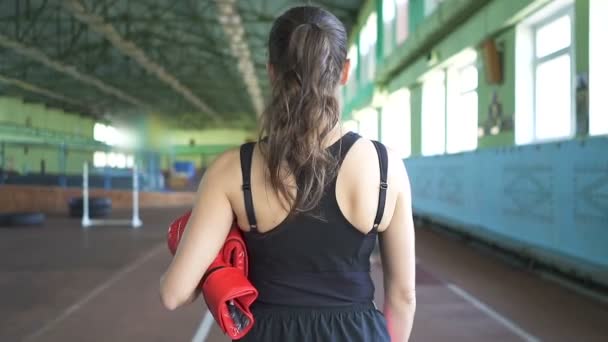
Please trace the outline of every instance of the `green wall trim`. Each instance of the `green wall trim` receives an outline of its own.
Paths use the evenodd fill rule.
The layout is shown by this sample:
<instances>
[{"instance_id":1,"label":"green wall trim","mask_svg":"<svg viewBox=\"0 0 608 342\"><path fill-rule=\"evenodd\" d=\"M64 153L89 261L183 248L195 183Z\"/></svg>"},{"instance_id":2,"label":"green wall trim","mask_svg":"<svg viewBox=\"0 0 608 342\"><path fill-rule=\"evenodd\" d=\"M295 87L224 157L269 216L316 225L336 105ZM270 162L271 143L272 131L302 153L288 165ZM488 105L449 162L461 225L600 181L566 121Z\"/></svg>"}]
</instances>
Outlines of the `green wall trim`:
<instances>
[{"instance_id":1,"label":"green wall trim","mask_svg":"<svg viewBox=\"0 0 608 342\"><path fill-rule=\"evenodd\" d=\"M231 149L240 146L238 145L221 145L198 145L193 146L185 145L180 145L172 146L171 148L173 152L176 156L181 156L204 155L216 155L224 152Z\"/></svg>"},{"instance_id":2,"label":"green wall trim","mask_svg":"<svg viewBox=\"0 0 608 342\"><path fill-rule=\"evenodd\" d=\"M452 32L456 26L461 24L486 4L490 0L454 0L442 2L432 14L425 18L423 22L412 32L410 32L406 41L385 58L385 63L379 66L376 79L379 83L383 84L387 83L398 73L407 67L418 58L426 58L426 56L434 45Z\"/></svg>"},{"instance_id":3,"label":"green wall trim","mask_svg":"<svg viewBox=\"0 0 608 342\"><path fill-rule=\"evenodd\" d=\"M496 35L520 21L552 0L490 0L456 0L442 3L436 12L429 16L427 21L422 24L419 31L392 54L387 62L380 71L379 80L388 83L387 88L392 91L416 83L419 77L432 68L436 67L467 47L475 48L486 39ZM453 17L457 15L444 13L450 11L461 11L467 7L464 3L473 8L468 18L465 22L460 21L452 24L447 32L440 32L440 25L447 25L448 19L439 19L443 17ZM425 55L421 55L416 47L425 46L424 52L435 51L438 57L438 62L430 66ZM433 37L433 32L444 33L439 40ZM448 4L454 6L449 10Z\"/></svg>"},{"instance_id":4,"label":"green wall trim","mask_svg":"<svg viewBox=\"0 0 608 342\"><path fill-rule=\"evenodd\" d=\"M575 33L575 52L576 74L585 73L589 73L589 23L590 7L589 0L576 0L575 5L574 21Z\"/></svg>"},{"instance_id":5,"label":"green wall trim","mask_svg":"<svg viewBox=\"0 0 608 342\"><path fill-rule=\"evenodd\" d=\"M66 134L63 132L36 128L0 122L0 141L11 144L58 146L64 146L71 149L86 150L98 150L109 149L110 146L94 140L87 136Z\"/></svg>"}]
</instances>

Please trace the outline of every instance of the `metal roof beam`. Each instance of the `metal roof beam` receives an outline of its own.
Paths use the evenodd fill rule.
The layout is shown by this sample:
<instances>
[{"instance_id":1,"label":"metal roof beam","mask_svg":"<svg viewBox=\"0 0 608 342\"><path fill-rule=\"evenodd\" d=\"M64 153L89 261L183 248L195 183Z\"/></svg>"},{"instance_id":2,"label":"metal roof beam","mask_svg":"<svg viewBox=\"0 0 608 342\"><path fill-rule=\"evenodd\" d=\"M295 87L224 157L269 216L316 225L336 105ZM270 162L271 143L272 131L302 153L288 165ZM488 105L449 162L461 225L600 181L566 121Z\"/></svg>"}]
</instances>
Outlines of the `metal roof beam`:
<instances>
[{"instance_id":1,"label":"metal roof beam","mask_svg":"<svg viewBox=\"0 0 608 342\"><path fill-rule=\"evenodd\" d=\"M92 76L84 74L78 71L75 66L67 65L50 58L40 50L30 47L24 45L7 37L0 33L0 46L10 49L19 54L34 60L56 71L70 76L86 84L94 86L103 92L114 96L128 103L145 108L147 106L141 101L112 86L108 85L100 80Z\"/></svg>"},{"instance_id":2,"label":"metal roof beam","mask_svg":"<svg viewBox=\"0 0 608 342\"><path fill-rule=\"evenodd\" d=\"M78 101L61 94L55 92L45 88L37 86L27 82L17 79L9 77L4 76L0 74L0 82L15 86L20 88L29 92L38 94L63 102L81 107L84 109L91 110L86 105Z\"/></svg>"},{"instance_id":3,"label":"metal roof beam","mask_svg":"<svg viewBox=\"0 0 608 342\"><path fill-rule=\"evenodd\" d=\"M78 20L86 24L94 31L103 36L111 42L116 49L135 60L143 68L154 75L163 82L167 84L194 106L212 119L218 120L217 113L197 96L187 87L160 65L153 61L146 55L144 51L132 42L123 38L113 25L106 23L102 17L94 13L89 12L79 0L63 0L63 5Z\"/></svg>"}]
</instances>

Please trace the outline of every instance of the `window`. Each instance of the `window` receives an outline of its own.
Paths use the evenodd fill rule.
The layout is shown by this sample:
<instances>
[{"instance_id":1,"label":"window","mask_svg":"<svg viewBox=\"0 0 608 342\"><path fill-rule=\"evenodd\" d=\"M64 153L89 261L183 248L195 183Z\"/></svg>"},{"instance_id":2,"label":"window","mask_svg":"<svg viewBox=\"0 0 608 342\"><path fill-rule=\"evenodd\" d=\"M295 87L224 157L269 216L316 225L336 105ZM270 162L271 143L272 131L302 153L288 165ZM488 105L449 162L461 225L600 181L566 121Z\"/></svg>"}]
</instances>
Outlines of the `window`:
<instances>
[{"instance_id":1,"label":"window","mask_svg":"<svg viewBox=\"0 0 608 342\"><path fill-rule=\"evenodd\" d=\"M411 129L410 94L409 90L404 88L396 91L389 96L386 104L382 109L381 122L382 142L387 146L398 153L403 158L408 157L411 153Z\"/></svg>"},{"instance_id":2,"label":"window","mask_svg":"<svg viewBox=\"0 0 608 342\"><path fill-rule=\"evenodd\" d=\"M110 152L96 151L93 157L93 163L94 167L99 168L109 167L114 168L132 168L134 164L134 159L133 155L128 155L121 153Z\"/></svg>"},{"instance_id":3,"label":"window","mask_svg":"<svg viewBox=\"0 0 608 342\"><path fill-rule=\"evenodd\" d=\"M590 17L589 28L590 32L589 43L590 47L589 56L590 67L588 88L589 94L589 135L595 135L608 134L608 96L604 95L608 87L608 65L606 62L608 59L608 45L605 43L608 30L608 22L606 19L608 15L608 1L602 0L591 0L590 5Z\"/></svg>"},{"instance_id":4,"label":"window","mask_svg":"<svg viewBox=\"0 0 608 342\"><path fill-rule=\"evenodd\" d=\"M408 0L396 0L397 13L396 22L396 40L397 44L400 44L406 40L408 36L409 14L408 4Z\"/></svg>"},{"instance_id":5,"label":"window","mask_svg":"<svg viewBox=\"0 0 608 342\"><path fill-rule=\"evenodd\" d=\"M349 50L348 55L349 60L350 58L350 63L349 80L346 86L346 96L347 100L351 100L355 96L357 89L357 78L358 56L357 45L353 45Z\"/></svg>"},{"instance_id":6,"label":"window","mask_svg":"<svg viewBox=\"0 0 608 342\"><path fill-rule=\"evenodd\" d=\"M574 134L574 126L573 48L572 41L573 29L571 8L556 10L550 7L545 11L535 15L528 22L521 24L517 31L516 54L516 143L521 144L567 138Z\"/></svg>"},{"instance_id":7,"label":"window","mask_svg":"<svg viewBox=\"0 0 608 342\"><path fill-rule=\"evenodd\" d=\"M378 113L375 109L371 108L366 108L354 114L355 118L359 121L359 134L368 139L373 140L378 140Z\"/></svg>"},{"instance_id":8,"label":"window","mask_svg":"<svg viewBox=\"0 0 608 342\"><path fill-rule=\"evenodd\" d=\"M123 130L119 130L112 126L99 123L95 123L94 128L94 139L96 140L112 146L121 146L125 147L133 144L133 135L128 133Z\"/></svg>"},{"instance_id":9,"label":"window","mask_svg":"<svg viewBox=\"0 0 608 342\"><path fill-rule=\"evenodd\" d=\"M384 33L383 31L384 38L383 45L384 51L384 55L388 56L393 49L395 42L396 11L395 0L383 0L382 7L383 5L383 17Z\"/></svg>"},{"instance_id":10,"label":"window","mask_svg":"<svg viewBox=\"0 0 608 342\"><path fill-rule=\"evenodd\" d=\"M445 153L445 105L446 101L445 80L445 71L434 71L427 76L422 85L422 107L421 130L422 135L421 144L421 151L423 155L433 155Z\"/></svg>"},{"instance_id":11,"label":"window","mask_svg":"<svg viewBox=\"0 0 608 342\"><path fill-rule=\"evenodd\" d=\"M342 124L343 130L346 131L359 132L359 123L355 120L347 120L349 121L344 121Z\"/></svg>"},{"instance_id":12,"label":"window","mask_svg":"<svg viewBox=\"0 0 608 342\"><path fill-rule=\"evenodd\" d=\"M376 13L372 13L368 18L366 23L362 30L360 38L362 65L362 70L361 77L363 82L367 83L373 80L375 72L376 53L375 49L377 40L377 17Z\"/></svg>"},{"instance_id":13,"label":"window","mask_svg":"<svg viewBox=\"0 0 608 342\"><path fill-rule=\"evenodd\" d=\"M478 71L475 64L476 56L475 52L471 50L466 50L461 56L461 61L448 69L447 82L447 112L446 125L447 129L446 133L446 149L448 153L454 153L472 150L476 149L477 145L478 113L478 98L477 94L478 78Z\"/></svg>"},{"instance_id":14,"label":"window","mask_svg":"<svg viewBox=\"0 0 608 342\"><path fill-rule=\"evenodd\" d=\"M93 163L95 167L105 167L107 162L106 153L101 151L96 151L98 152L94 152L94 154Z\"/></svg>"}]
</instances>

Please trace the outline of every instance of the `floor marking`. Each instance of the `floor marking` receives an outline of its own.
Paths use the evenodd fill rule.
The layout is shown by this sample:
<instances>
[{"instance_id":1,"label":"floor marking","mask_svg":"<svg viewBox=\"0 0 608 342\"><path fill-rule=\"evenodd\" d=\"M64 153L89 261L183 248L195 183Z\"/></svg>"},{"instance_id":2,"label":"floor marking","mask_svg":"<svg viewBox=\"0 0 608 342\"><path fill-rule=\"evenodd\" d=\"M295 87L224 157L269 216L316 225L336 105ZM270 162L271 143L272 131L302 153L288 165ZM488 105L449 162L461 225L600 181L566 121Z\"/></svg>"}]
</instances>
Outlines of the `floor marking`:
<instances>
[{"instance_id":1,"label":"floor marking","mask_svg":"<svg viewBox=\"0 0 608 342\"><path fill-rule=\"evenodd\" d=\"M452 291L461 297L469 302L478 309L494 319L500 323L512 332L520 337L525 341L530 342L540 342L540 339L530 334L525 331L515 323L500 314L492 309L488 306L477 299L456 285L450 284L445 285Z\"/></svg>"},{"instance_id":2,"label":"floor marking","mask_svg":"<svg viewBox=\"0 0 608 342\"><path fill-rule=\"evenodd\" d=\"M27 336L23 340L24 342L32 340L42 335L60 323L72 314L84 306L93 299L126 275L134 270L162 251L166 251L166 247L163 243L156 247L116 273L106 281L94 289L87 295L69 307L54 319L49 321L38 330Z\"/></svg>"},{"instance_id":3,"label":"floor marking","mask_svg":"<svg viewBox=\"0 0 608 342\"><path fill-rule=\"evenodd\" d=\"M214 322L214 318L208 310L206 310L203 318L192 340L192 342L201 342L205 341L209 333Z\"/></svg>"}]
</instances>

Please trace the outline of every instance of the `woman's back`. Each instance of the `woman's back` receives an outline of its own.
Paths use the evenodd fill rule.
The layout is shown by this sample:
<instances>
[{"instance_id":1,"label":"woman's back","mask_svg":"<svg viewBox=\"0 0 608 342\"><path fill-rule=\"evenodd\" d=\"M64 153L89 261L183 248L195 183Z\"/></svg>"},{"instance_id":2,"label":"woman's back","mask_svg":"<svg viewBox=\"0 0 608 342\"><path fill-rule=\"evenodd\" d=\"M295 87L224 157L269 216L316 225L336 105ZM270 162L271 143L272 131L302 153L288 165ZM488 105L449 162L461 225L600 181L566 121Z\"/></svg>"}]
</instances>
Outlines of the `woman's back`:
<instances>
[{"instance_id":1,"label":"woman's back","mask_svg":"<svg viewBox=\"0 0 608 342\"><path fill-rule=\"evenodd\" d=\"M186 302L220 249L234 219L244 231L250 259L250 279L260 293L253 310L256 322L246 337L246 341L389 341L389 332L394 342L407 338L412 324L414 301L414 242L409 183L402 161L396 156L383 154L384 148L351 133L342 132L339 123L341 113L337 93L340 85L348 81L347 35L343 26L335 16L317 7L294 7L275 20L268 40L269 52L268 69L273 94L262 117L259 143L224 153L210 166L201 183L198 196L179 248L162 286L163 302L171 309ZM387 323L373 303L373 284L370 278L369 258L378 236L382 255ZM383 174L381 166L389 166Z\"/></svg>"},{"instance_id":2,"label":"woman's back","mask_svg":"<svg viewBox=\"0 0 608 342\"><path fill-rule=\"evenodd\" d=\"M338 177L330 179L317 206L307 213L298 213L290 217L273 208L282 206L275 197L275 204L263 196L265 187L263 163L259 163L258 179L244 180L244 184L251 183L251 187L240 196L244 205L244 218L239 217L240 225L249 231L245 235L249 252L251 281L260 293L258 301L262 303L305 306L338 306L359 303L372 303L374 287L370 277L370 255L375 245L378 229L372 220L363 231L350 223L353 218L341 209L345 207L354 208L356 203L363 206L358 211L367 212L365 205L373 206L372 219L381 222L385 211L386 197L379 204L380 182L379 156L369 160L356 160L362 155L355 155L351 162L353 168L365 161L375 166L377 176L373 178L358 174L354 180L359 186L341 181L339 189L336 181L343 176L342 167L338 168ZM356 133L348 132L326 148L340 165L360 138ZM241 169L245 176L248 174L251 149L243 148L240 158ZM269 227L260 226L257 221L259 214L265 214L267 220L279 223ZM339 197L350 189L359 190L340 205ZM381 147L385 178L387 170L386 150ZM368 179L372 190L365 193L356 188L366 189ZM245 201L245 196L251 196L252 202ZM367 201L362 196L371 197L372 201ZM347 174L350 169L343 169ZM262 192L262 196L254 195ZM259 206L266 210L260 211Z\"/></svg>"}]
</instances>

